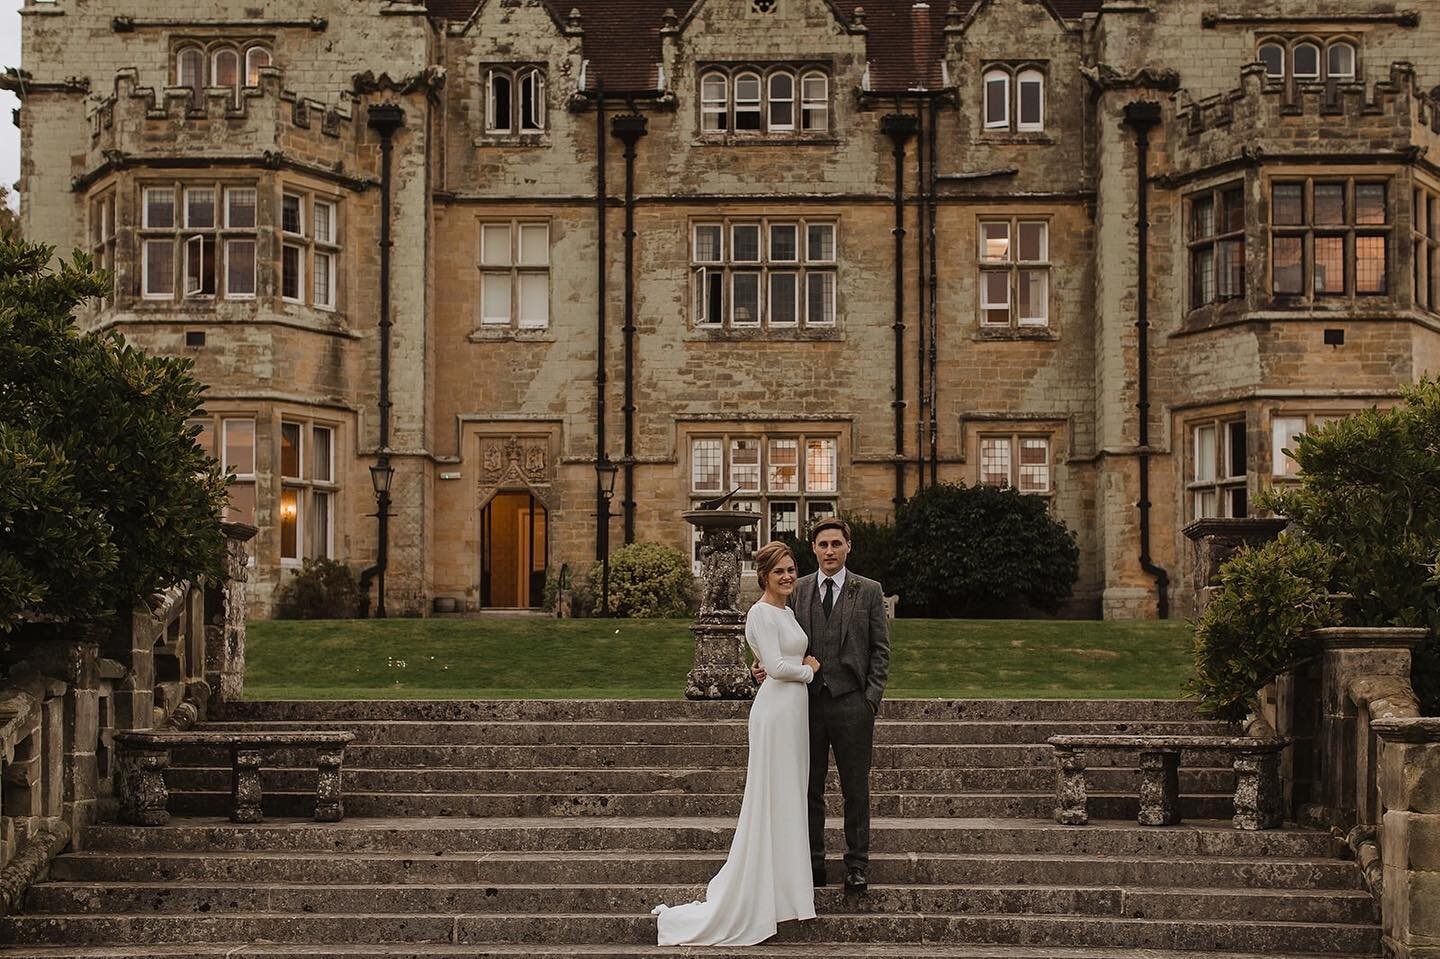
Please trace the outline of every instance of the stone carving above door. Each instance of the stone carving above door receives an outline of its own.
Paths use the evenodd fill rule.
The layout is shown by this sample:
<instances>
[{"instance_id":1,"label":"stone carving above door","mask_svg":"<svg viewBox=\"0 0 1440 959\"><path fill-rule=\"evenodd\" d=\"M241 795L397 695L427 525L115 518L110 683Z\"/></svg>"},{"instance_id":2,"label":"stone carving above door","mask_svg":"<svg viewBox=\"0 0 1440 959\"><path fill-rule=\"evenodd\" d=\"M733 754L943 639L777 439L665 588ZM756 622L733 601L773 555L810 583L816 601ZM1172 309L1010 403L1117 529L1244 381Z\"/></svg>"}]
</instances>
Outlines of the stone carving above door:
<instances>
[{"instance_id":1,"label":"stone carving above door","mask_svg":"<svg viewBox=\"0 0 1440 959\"><path fill-rule=\"evenodd\" d=\"M550 485L554 479L554 464L550 452L550 437L546 435L525 435L513 434L508 436L498 435L480 435L480 487L490 489L505 486L522 486L531 488Z\"/></svg>"}]
</instances>

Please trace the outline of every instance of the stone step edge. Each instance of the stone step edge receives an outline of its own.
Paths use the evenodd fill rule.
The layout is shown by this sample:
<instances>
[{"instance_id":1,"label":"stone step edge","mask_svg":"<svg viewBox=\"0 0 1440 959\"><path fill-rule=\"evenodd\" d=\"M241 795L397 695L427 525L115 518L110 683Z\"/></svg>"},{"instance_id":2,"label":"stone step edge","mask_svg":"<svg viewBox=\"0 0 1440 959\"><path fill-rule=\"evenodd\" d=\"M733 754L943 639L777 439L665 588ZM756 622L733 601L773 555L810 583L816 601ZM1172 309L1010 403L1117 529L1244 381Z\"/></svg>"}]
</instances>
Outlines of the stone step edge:
<instances>
[{"instance_id":1,"label":"stone step edge","mask_svg":"<svg viewBox=\"0 0 1440 959\"><path fill-rule=\"evenodd\" d=\"M427 956L479 959L483 957L588 956L598 959L634 959L638 957L676 957L676 947L640 946L573 945L401 943L316 945L312 944L199 944L190 946L156 945L127 947L126 959L182 959L218 957L241 959L248 957L364 957ZM1253 953L1226 953L1136 949L990 945L890 944L866 944L866 959L1087 959L1256 959ZM788 959L833 959L834 955L853 955L855 942L812 942L803 944L763 945L739 948L705 947L706 959L747 959L751 957L784 957ZM116 959L114 948L109 946L37 947L0 947L0 958L29 959ZM1357 953L1267 955L1266 959L1356 959Z\"/></svg>"},{"instance_id":2,"label":"stone step edge","mask_svg":"<svg viewBox=\"0 0 1440 959\"><path fill-rule=\"evenodd\" d=\"M345 798L364 796L394 796L418 798L525 798L538 797L572 799L585 798L646 798L669 797L692 799L732 799L743 795L738 792L685 792L666 790L643 792L552 792L548 791L498 792L426 790L422 791L398 790L364 790L346 787L343 792ZM997 799L1005 798L1055 799L1055 790L946 791L872 790L871 797L895 796L922 799ZM231 791L174 787L167 790L172 795L223 797L228 800ZM314 790L285 790L265 789L263 797L314 798ZM1233 798L1233 792L1183 792L1181 799L1225 800ZM1135 791L1117 792L1088 791L1087 795L1092 799L1139 799Z\"/></svg>"},{"instance_id":3,"label":"stone step edge","mask_svg":"<svg viewBox=\"0 0 1440 959\"><path fill-rule=\"evenodd\" d=\"M662 773L678 775L716 773L742 774L748 772L745 766L623 766L557 767L552 765L529 767L461 766L378 767L346 765L342 766L345 773L369 772L406 773L416 772L501 773L518 775L526 773L560 773L568 775L594 773ZM963 767L964 771L982 771L987 773L1053 771L1051 767L1030 764L1014 766ZM232 766L172 763L170 767L190 771L213 771L230 773ZM315 765L267 765L262 766L265 771L284 771L315 772ZM956 771L952 765L879 769L875 772L900 771ZM1181 773L1192 772L1233 772L1233 766L1181 766ZM1095 766L1093 771L1139 772L1139 766Z\"/></svg>"}]
</instances>

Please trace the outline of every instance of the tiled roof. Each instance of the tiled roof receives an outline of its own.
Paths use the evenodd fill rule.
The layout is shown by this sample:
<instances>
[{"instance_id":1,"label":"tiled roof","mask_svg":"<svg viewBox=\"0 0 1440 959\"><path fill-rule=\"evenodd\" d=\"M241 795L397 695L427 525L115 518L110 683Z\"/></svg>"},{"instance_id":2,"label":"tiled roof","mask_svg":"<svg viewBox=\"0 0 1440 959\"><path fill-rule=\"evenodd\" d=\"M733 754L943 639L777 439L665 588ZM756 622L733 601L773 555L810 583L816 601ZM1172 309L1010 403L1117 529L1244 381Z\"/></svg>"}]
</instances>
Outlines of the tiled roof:
<instances>
[{"instance_id":1,"label":"tiled roof","mask_svg":"<svg viewBox=\"0 0 1440 959\"><path fill-rule=\"evenodd\" d=\"M578 9L582 16L584 56L589 60L588 86L602 84L611 91L636 91L657 88L661 52L660 31L665 11L672 8L682 21L694 0L544 0L558 23L564 23L571 9ZM856 4L865 8L867 58L871 65L871 89L888 92L922 87L930 89L941 87L946 23L949 0L931 0L917 4L915 0L830 0L839 14L850 17ZM425 0L432 16L452 20L466 20L480 0ZM1047 0L1061 17L1074 20L1087 12L1098 11L1102 0ZM972 7L985 0L973 0Z\"/></svg>"}]
</instances>

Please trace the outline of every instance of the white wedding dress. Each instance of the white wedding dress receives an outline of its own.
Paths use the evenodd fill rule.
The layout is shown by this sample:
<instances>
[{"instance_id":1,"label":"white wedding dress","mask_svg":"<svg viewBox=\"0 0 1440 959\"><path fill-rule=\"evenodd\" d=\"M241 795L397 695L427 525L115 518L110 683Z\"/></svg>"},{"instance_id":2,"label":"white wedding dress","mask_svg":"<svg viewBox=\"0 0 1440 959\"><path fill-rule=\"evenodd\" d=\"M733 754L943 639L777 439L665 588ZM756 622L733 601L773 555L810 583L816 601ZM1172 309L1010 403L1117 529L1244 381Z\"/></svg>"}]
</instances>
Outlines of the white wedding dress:
<instances>
[{"instance_id":1,"label":"white wedding dress","mask_svg":"<svg viewBox=\"0 0 1440 959\"><path fill-rule=\"evenodd\" d=\"M658 945L754 945L775 935L779 921L815 918L806 807L809 759L808 694L806 686L813 678L813 670L802 662L808 643L791 610L756 601L746 616L746 640L769 675L756 694L749 715L749 754L744 798L727 861L707 887L705 900L674 907L658 905Z\"/></svg>"}]
</instances>

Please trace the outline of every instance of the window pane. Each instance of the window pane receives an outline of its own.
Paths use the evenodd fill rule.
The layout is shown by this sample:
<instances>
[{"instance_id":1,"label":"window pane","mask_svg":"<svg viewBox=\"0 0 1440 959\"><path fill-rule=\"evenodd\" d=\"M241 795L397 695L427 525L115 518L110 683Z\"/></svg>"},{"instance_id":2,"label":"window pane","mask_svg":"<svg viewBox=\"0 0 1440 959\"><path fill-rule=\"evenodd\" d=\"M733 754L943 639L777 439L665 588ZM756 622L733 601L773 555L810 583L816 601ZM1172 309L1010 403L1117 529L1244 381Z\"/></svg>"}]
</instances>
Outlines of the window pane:
<instances>
[{"instance_id":1,"label":"window pane","mask_svg":"<svg viewBox=\"0 0 1440 959\"><path fill-rule=\"evenodd\" d=\"M1215 291L1214 246L1205 246L1191 251L1192 306L1197 307L1213 302L1216 298Z\"/></svg>"},{"instance_id":2,"label":"window pane","mask_svg":"<svg viewBox=\"0 0 1440 959\"><path fill-rule=\"evenodd\" d=\"M301 199L298 195L286 194L282 198L282 231L294 234L303 234L303 221L301 203Z\"/></svg>"},{"instance_id":3,"label":"window pane","mask_svg":"<svg viewBox=\"0 0 1440 959\"><path fill-rule=\"evenodd\" d=\"M189 188L185 190L186 211L185 220L187 228L198 229L209 229L215 227L215 191L211 188Z\"/></svg>"},{"instance_id":4,"label":"window pane","mask_svg":"<svg viewBox=\"0 0 1440 959\"><path fill-rule=\"evenodd\" d=\"M1019 489L1027 493L1045 493L1050 491L1050 440L1043 438L1022 438L1020 442Z\"/></svg>"},{"instance_id":5,"label":"window pane","mask_svg":"<svg viewBox=\"0 0 1440 959\"><path fill-rule=\"evenodd\" d=\"M1215 203L1212 196L1207 195L1193 201L1191 211L1191 239L1203 239L1215 235Z\"/></svg>"},{"instance_id":6,"label":"window pane","mask_svg":"<svg viewBox=\"0 0 1440 959\"><path fill-rule=\"evenodd\" d=\"M1284 77L1284 49L1277 44L1265 44L1260 47L1258 55L1259 60L1265 65L1267 76L1272 79L1279 79Z\"/></svg>"},{"instance_id":7,"label":"window pane","mask_svg":"<svg viewBox=\"0 0 1440 959\"><path fill-rule=\"evenodd\" d=\"M1197 491L1195 498L1195 518L1212 518L1217 516L1217 495L1215 489Z\"/></svg>"},{"instance_id":8,"label":"window pane","mask_svg":"<svg viewBox=\"0 0 1440 959\"><path fill-rule=\"evenodd\" d=\"M168 238L162 240L146 240L144 246L144 293L148 295L174 295L174 242Z\"/></svg>"},{"instance_id":9,"label":"window pane","mask_svg":"<svg viewBox=\"0 0 1440 959\"><path fill-rule=\"evenodd\" d=\"M283 245L282 250L282 297L293 300L298 300L302 297L303 285L303 248L291 245Z\"/></svg>"},{"instance_id":10,"label":"window pane","mask_svg":"<svg viewBox=\"0 0 1440 959\"><path fill-rule=\"evenodd\" d=\"M702 82L701 90L702 106L702 129L708 131L722 131L728 129L728 81L723 75L716 73L706 75Z\"/></svg>"},{"instance_id":11,"label":"window pane","mask_svg":"<svg viewBox=\"0 0 1440 959\"><path fill-rule=\"evenodd\" d=\"M1193 477L1196 482L1206 482L1215 480L1218 474L1217 434L1215 426L1197 427L1194 434L1195 455Z\"/></svg>"},{"instance_id":12,"label":"window pane","mask_svg":"<svg viewBox=\"0 0 1440 959\"><path fill-rule=\"evenodd\" d=\"M209 456L215 457L214 441L215 442L214 428L211 421L207 419L200 419L187 421L187 428L198 427L200 428L194 440L195 444Z\"/></svg>"},{"instance_id":13,"label":"window pane","mask_svg":"<svg viewBox=\"0 0 1440 959\"><path fill-rule=\"evenodd\" d=\"M1328 49L1328 75L1333 78L1342 79L1354 78L1355 72L1355 49L1347 43L1335 43Z\"/></svg>"},{"instance_id":14,"label":"window pane","mask_svg":"<svg viewBox=\"0 0 1440 959\"><path fill-rule=\"evenodd\" d=\"M1248 500L1247 489L1243 486L1226 489L1226 495L1228 511L1226 515L1235 518L1243 518L1248 516Z\"/></svg>"},{"instance_id":15,"label":"window pane","mask_svg":"<svg viewBox=\"0 0 1440 959\"><path fill-rule=\"evenodd\" d=\"M257 192L254 188L230 188L225 191L227 212L226 217L226 226L233 229L253 229L256 225L256 214Z\"/></svg>"},{"instance_id":16,"label":"window pane","mask_svg":"<svg viewBox=\"0 0 1440 959\"><path fill-rule=\"evenodd\" d=\"M795 262L798 258L798 227L794 224L771 224L769 228L770 242L769 254L772 261L787 262Z\"/></svg>"},{"instance_id":17,"label":"window pane","mask_svg":"<svg viewBox=\"0 0 1440 959\"><path fill-rule=\"evenodd\" d=\"M732 261L751 263L760 261L760 228L758 224L747 224L732 226L732 246L731 257Z\"/></svg>"},{"instance_id":18,"label":"window pane","mask_svg":"<svg viewBox=\"0 0 1440 959\"><path fill-rule=\"evenodd\" d=\"M1277 225L1303 225L1305 221L1304 214L1304 197L1303 184L1295 183L1277 183L1272 186L1272 222Z\"/></svg>"},{"instance_id":19,"label":"window pane","mask_svg":"<svg viewBox=\"0 0 1440 959\"><path fill-rule=\"evenodd\" d=\"M313 235L317 242L333 244L335 240L334 208L331 203L316 201L312 205L314 231Z\"/></svg>"},{"instance_id":20,"label":"window pane","mask_svg":"<svg viewBox=\"0 0 1440 959\"><path fill-rule=\"evenodd\" d=\"M734 89L735 129L740 130L759 130L761 126L760 101L761 97L761 84L759 76L755 74L742 74L734 79Z\"/></svg>"},{"instance_id":21,"label":"window pane","mask_svg":"<svg viewBox=\"0 0 1440 959\"><path fill-rule=\"evenodd\" d=\"M481 261L483 265L500 266L508 266L512 263L511 234L510 224L487 224L482 226L481 241Z\"/></svg>"},{"instance_id":22,"label":"window pane","mask_svg":"<svg viewBox=\"0 0 1440 959\"><path fill-rule=\"evenodd\" d=\"M807 295L806 318L807 323L813 325L833 324L836 319L835 284L835 274L830 272L809 272L806 277Z\"/></svg>"},{"instance_id":23,"label":"window pane","mask_svg":"<svg viewBox=\"0 0 1440 959\"><path fill-rule=\"evenodd\" d=\"M706 306L708 322L719 324L724 320L723 306L724 274L720 271L710 271L706 277L707 290L705 294L707 302Z\"/></svg>"},{"instance_id":24,"label":"window pane","mask_svg":"<svg viewBox=\"0 0 1440 959\"><path fill-rule=\"evenodd\" d=\"M993 75L985 79L985 127L1008 127L1008 77L1001 75Z\"/></svg>"},{"instance_id":25,"label":"window pane","mask_svg":"<svg viewBox=\"0 0 1440 959\"><path fill-rule=\"evenodd\" d=\"M239 84L239 57L237 52L233 50L222 50L215 53L213 60L214 66L214 75L212 85L233 87Z\"/></svg>"},{"instance_id":26,"label":"window pane","mask_svg":"<svg viewBox=\"0 0 1440 959\"><path fill-rule=\"evenodd\" d=\"M333 481L333 432L329 427L314 426L312 432L312 479L321 482L328 482Z\"/></svg>"},{"instance_id":27,"label":"window pane","mask_svg":"<svg viewBox=\"0 0 1440 959\"><path fill-rule=\"evenodd\" d=\"M1224 299L1242 297L1244 293L1245 279L1245 243L1243 239L1221 240L1218 245L1219 261L1218 277L1220 298Z\"/></svg>"},{"instance_id":28,"label":"window pane","mask_svg":"<svg viewBox=\"0 0 1440 959\"><path fill-rule=\"evenodd\" d=\"M1329 294L1343 294L1345 290L1344 261L1344 237L1336 236L1315 236L1314 241L1314 291L1316 295Z\"/></svg>"},{"instance_id":29,"label":"window pane","mask_svg":"<svg viewBox=\"0 0 1440 959\"><path fill-rule=\"evenodd\" d=\"M1298 476L1299 468L1295 460L1285 454L1286 449L1293 450L1295 438L1306 432L1306 419L1302 417L1275 417L1272 422L1272 471L1275 476Z\"/></svg>"},{"instance_id":30,"label":"window pane","mask_svg":"<svg viewBox=\"0 0 1440 959\"><path fill-rule=\"evenodd\" d=\"M1011 440L1007 437L982 437L980 441L981 446L980 467L980 485L1007 487L1011 482Z\"/></svg>"},{"instance_id":31,"label":"window pane","mask_svg":"<svg viewBox=\"0 0 1440 959\"><path fill-rule=\"evenodd\" d=\"M807 225L807 260L811 262L827 263L834 262L836 256L835 237L835 224L812 224Z\"/></svg>"},{"instance_id":32,"label":"window pane","mask_svg":"<svg viewBox=\"0 0 1440 959\"><path fill-rule=\"evenodd\" d=\"M1018 223L1018 259L1023 262L1043 262L1048 258L1047 241L1048 228L1045 222L1023 222Z\"/></svg>"},{"instance_id":33,"label":"window pane","mask_svg":"<svg viewBox=\"0 0 1440 959\"><path fill-rule=\"evenodd\" d=\"M282 489L280 504L280 538L282 559L299 559L298 544L299 514L299 506L300 490L288 487Z\"/></svg>"},{"instance_id":34,"label":"window pane","mask_svg":"<svg viewBox=\"0 0 1440 959\"><path fill-rule=\"evenodd\" d=\"M798 278L794 272L772 272L769 276L770 289L769 312L769 321L771 325L793 325L798 321L797 310L797 300Z\"/></svg>"},{"instance_id":35,"label":"window pane","mask_svg":"<svg viewBox=\"0 0 1440 959\"><path fill-rule=\"evenodd\" d=\"M519 264L523 266L547 266L549 262L549 228L547 224L521 224L519 228Z\"/></svg>"},{"instance_id":36,"label":"window pane","mask_svg":"<svg viewBox=\"0 0 1440 959\"><path fill-rule=\"evenodd\" d=\"M832 439L823 438L806 440L806 491L811 492L832 492L836 490L837 484L836 440Z\"/></svg>"},{"instance_id":37,"label":"window pane","mask_svg":"<svg viewBox=\"0 0 1440 959\"><path fill-rule=\"evenodd\" d=\"M743 492L759 492L761 483L760 452L760 441L756 439L732 439L730 445L730 488L738 487Z\"/></svg>"},{"instance_id":38,"label":"window pane","mask_svg":"<svg viewBox=\"0 0 1440 959\"><path fill-rule=\"evenodd\" d=\"M1315 183L1314 188L1314 223L1322 225L1346 224L1345 205L1345 185L1341 183Z\"/></svg>"},{"instance_id":39,"label":"window pane","mask_svg":"<svg viewBox=\"0 0 1440 959\"><path fill-rule=\"evenodd\" d=\"M790 73L778 72L769 77L769 125L771 129L791 129L794 125L794 78Z\"/></svg>"},{"instance_id":40,"label":"window pane","mask_svg":"<svg viewBox=\"0 0 1440 959\"><path fill-rule=\"evenodd\" d=\"M781 536L787 534L799 536L797 503L793 501L771 501L769 505L769 535L771 540L777 539Z\"/></svg>"},{"instance_id":41,"label":"window pane","mask_svg":"<svg viewBox=\"0 0 1440 959\"><path fill-rule=\"evenodd\" d=\"M1020 325L1045 325L1048 318L1048 270L1019 270L1019 313L1018 317Z\"/></svg>"},{"instance_id":42,"label":"window pane","mask_svg":"<svg viewBox=\"0 0 1440 959\"><path fill-rule=\"evenodd\" d=\"M175 205L174 190L170 188L148 188L144 191L145 205L144 226L148 228L172 228L175 224Z\"/></svg>"},{"instance_id":43,"label":"window pane","mask_svg":"<svg viewBox=\"0 0 1440 959\"><path fill-rule=\"evenodd\" d=\"M501 71L492 71L490 78L490 93L489 112L490 130L500 132L507 132L511 126L512 94L511 78L509 74Z\"/></svg>"},{"instance_id":44,"label":"window pane","mask_svg":"<svg viewBox=\"0 0 1440 959\"><path fill-rule=\"evenodd\" d=\"M1272 262L1273 293L1283 295L1298 295L1304 292L1302 265L1303 239L1299 237L1275 237L1273 241Z\"/></svg>"},{"instance_id":45,"label":"window pane","mask_svg":"<svg viewBox=\"0 0 1440 959\"><path fill-rule=\"evenodd\" d=\"M987 309L998 308L1008 310L1009 302L1009 272L1002 270L991 270L983 273L982 306Z\"/></svg>"},{"instance_id":46,"label":"window pane","mask_svg":"<svg viewBox=\"0 0 1440 959\"><path fill-rule=\"evenodd\" d=\"M227 521L255 525L256 487L255 482L232 483L228 488L229 499L225 516Z\"/></svg>"},{"instance_id":47,"label":"window pane","mask_svg":"<svg viewBox=\"0 0 1440 959\"><path fill-rule=\"evenodd\" d=\"M768 491L774 493L790 493L797 492L799 488L799 447L797 439L773 439L769 441L768 458Z\"/></svg>"},{"instance_id":48,"label":"window pane","mask_svg":"<svg viewBox=\"0 0 1440 959\"><path fill-rule=\"evenodd\" d=\"M200 50L193 48L187 48L178 55L177 79L179 86L190 88L194 91L198 91L203 85L203 69L204 57Z\"/></svg>"},{"instance_id":49,"label":"window pane","mask_svg":"<svg viewBox=\"0 0 1440 959\"><path fill-rule=\"evenodd\" d=\"M281 473L282 477L297 479L301 477L301 427L298 423L282 422L281 431Z\"/></svg>"},{"instance_id":50,"label":"window pane","mask_svg":"<svg viewBox=\"0 0 1440 959\"><path fill-rule=\"evenodd\" d=\"M1234 187L1223 192L1221 196L1221 228L1226 232L1242 231L1245 226L1244 191L1243 187Z\"/></svg>"},{"instance_id":51,"label":"window pane","mask_svg":"<svg viewBox=\"0 0 1440 959\"><path fill-rule=\"evenodd\" d=\"M1303 43L1296 46L1293 50L1293 73L1296 78L1303 79L1311 79L1319 77L1319 49L1314 44Z\"/></svg>"},{"instance_id":52,"label":"window pane","mask_svg":"<svg viewBox=\"0 0 1440 959\"><path fill-rule=\"evenodd\" d=\"M309 522L310 528L309 541L306 556L318 558L330 558L330 547L332 523L331 507L332 493L315 491L311 493L310 499Z\"/></svg>"},{"instance_id":53,"label":"window pane","mask_svg":"<svg viewBox=\"0 0 1440 959\"><path fill-rule=\"evenodd\" d=\"M1246 425L1243 420L1226 423L1227 447L1227 462L1228 470L1227 477L1244 477L1247 471Z\"/></svg>"},{"instance_id":54,"label":"window pane","mask_svg":"<svg viewBox=\"0 0 1440 959\"><path fill-rule=\"evenodd\" d=\"M332 291L334 258L332 254L317 251L314 256L313 263L312 292L312 301L315 305L329 307L334 305Z\"/></svg>"},{"instance_id":55,"label":"window pane","mask_svg":"<svg viewBox=\"0 0 1440 959\"><path fill-rule=\"evenodd\" d=\"M540 131L543 127L544 102L543 91L543 77L539 70L531 70L525 73L521 81L520 93L521 99L521 129L527 131Z\"/></svg>"},{"instance_id":56,"label":"window pane","mask_svg":"<svg viewBox=\"0 0 1440 959\"><path fill-rule=\"evenodd\" d=\"M721 467L722 461L722 448L720 439L697 439L692 442L692 487L695 491L706 492L715 492L720 491L722 483Z\"/></svg>"},{"instance_id":57,"label":"window pane","mask_svg":"<svg viewBox=\"0 0 1440 959\"><path fill-rule=\"evenodd\" d=\"M1019 124L1022 129L1038 129L1043 125L1042 102L1042 81L1038 78L1030 78L1022 76L1019 82Z\"/></svg>"},{"instance_id":58,"label":"window pane","mask_svg":"<svg viewBox=\"0 0 1440 959\"><path fill-rule=\"evenodd\" d=\"M188 238L185 244L185 291L187 295L198 295L209 296L215 294L216 250L214 235L196 235Z\"/></svg>"},{"instance_id":59,"label":"window pane","mask_svg":"<svg viewBox=\"0 0 1440 959\"><path fill-rule=\"evenodd\" d=\"M732 275L732 323L739 325L754 325L759 323L760 286L760 274L755 272L737 272Z\"/></svg>"},{"instance_id":60,"label":"window pane","mask_svg":"<svg viewBox=\"0 0 1440 959\"><path fill-rule=\"evenodd\" d=\"M818 521L836 515L835 503L828 501L821 501L811 500L806 503L806 530L810 529Z\"/></svg>"},{"instance_id":61,"label":"window pane","mask_svg":"<svg viewBox=\"0 0 1440 959\"><path fill-rule=\"evenodd\" d=\"M258 87L261 69L270 66L272 61L268 50L257 46L249 49L246 54L246 85L250 87Z\"/></svg>"},{"instance_id":62,"label":"window pane","mask_svg":"<svg viewBox=\"0 0 1440 959\"><path fill-rule=\"evenodd\" d=\"M999 262L1010 260L1010 224L1006 222L987 222L981 224L981 257L986 260Z\"/></svg>"},{"instance_id":63,"label":"window pane","mask_svg":"<svg viewBox=\"0 0 1440 959\"><path fill-rule=\"evenodd\" d=\"M253 475L255 468L255 421L250 419L225 419L222 426L224 447L222 469L233 470L237 476Z\"/></svg>"},{"instance_id":64,"label":"window pane","mask_svg":"<svg viewBox=\"0 0 1440 959\"><path fill-rule=\"evenodd\" d=\"M813 73L806 75L802 81L802 127L805 131L820 132L828 130L828 80L823 74Z\"/></svg>"},{"instance_id":65,"label":"window pane","mask_svg":"<svg viewBox=\"0 0 1440 959\"><path fill-rule=\"evenodd\" d=\"M1383 224L1387 222L1386 195L1386 185L1382 183L1360 183L1355 186L1356 196L1356 222L1360 224Z\"/></svg>"},{"instance_id":66,"label":"window pane","mask_svg":"<svg viewBox=\"0 0 1440 959\"><path fill-rule=\"evenodd\" d=\"M722 244L723 228L719 225L707 225L695 226L694 237L695 251L694 256L695 262L705 262L709 263L720 262L722 258Z\"/></svg>"},{"instance_id":67,"label":"window pane","mask_svg":"<svg viewBox=\"0 0 1440 959\"><path fill-rule=\"evenodd\" d=\"M520 310L519 319L520 325L526 327L544 327L548 325L549 317L549 273L523 272L519 276Z\"/></svg>"},{"instance_id":68,"label":"window pane","mask_svg":"<svg viewBox=\"0 0 1440 959\"><path fill-rule=\"evenodd\" d=\"M1356 293L1367 294L1382 294L1388 291L1387 272L1387 238L1382 236L1357 236L1355 240L1356 250Z\"/></svg>"},{"instance_id":69,"label":"window pane","mask_svg":"<svg viewBox=\"0 0 1440 959\"><path fill-rule=\"evenodd\" d=\"M482 274L482 323L493 324L509 324L511 317L511 292L512 281L510 272L491 272Z\"/></svg>"}]
</instances>

